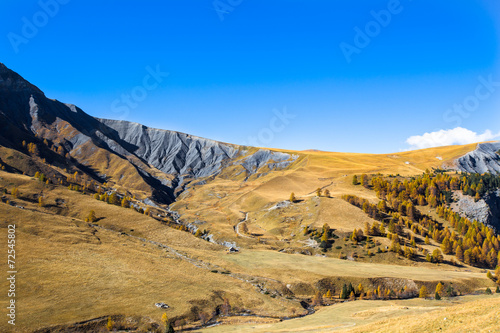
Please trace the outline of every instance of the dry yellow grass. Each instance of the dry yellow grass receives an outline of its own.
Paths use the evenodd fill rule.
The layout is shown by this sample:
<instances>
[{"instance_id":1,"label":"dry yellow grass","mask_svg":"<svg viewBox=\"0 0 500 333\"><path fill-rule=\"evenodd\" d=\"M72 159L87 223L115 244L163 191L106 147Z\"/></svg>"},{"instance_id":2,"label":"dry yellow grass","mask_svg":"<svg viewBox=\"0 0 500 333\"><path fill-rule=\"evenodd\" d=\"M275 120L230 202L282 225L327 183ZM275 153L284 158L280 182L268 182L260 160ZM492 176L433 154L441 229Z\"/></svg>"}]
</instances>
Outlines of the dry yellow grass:
<instances>
[{"instance_id":1,"label":"dry yellow grass","mask_svg":"<svg viewBox=\"0 0 500 333\"><path fill-rule=\"evenodd\" d=\"M232 324L201 330L199 332L241 333L254 332L280 333L291 332L308 332L323 333L335 331L350 332L448 332L499 332L498 324L500 296L468 296L447 300L437 301L431 300L379 301L361 301L349 302L323 308L312 315L302 318L265 324L260 323Z\"/></svg>"},{"instance_id":2,"label":"dry yellow grass","mask_svg":"<svg viewBox=\"0 0 500 333\"><path fill-rule=\"evenodd\" d=\"M421 173L427 168L440 166L473 149L475 144L385 155L353 154L316 152L297 152L301 157L289 170L269 173L243 182L243 177L227 178L239 170L228 170L203 186L195 186L181 196L172 208L180 213L186 222L201 221L200 227L211 231L217 240L232 240L246 248L239 255L227 256L222 247L198 239L187 233L168 228L157 221L128 209L112 206L58 186L46 186L28 177L0 172L0 185L9 189L18 186L22 196L33 201L17 200L24 210L0 203L0 229L5 236L7 223L18 224L19 305L18 314L20 330L74 322L114 314L139 315L159 321L162 311L153 306L155 302L165 302L172 306L168 311L170 317L185 314L193 305L202 300L214 307L214 292L224 291L234 305L267 315L287 315L293 310L300 311L298 303L261 294L250 284L226 275L212 273L150 243L121 233L168 245L191 258L241 274L279 280L284 283L313 283L324 277L364 278L375 277L409 278L424 281L470 281L474 285L484 285L488 283L483 274L474 269L470 272L425 266L414 267L353 262L320 257L282 254L268 248L301 244L300 230L306 225L318 227L327 222L333 228L346 231L362 227L368 218L359 210L338 198L344 193L355 194L375 201L374 193L350 183L352 175L377 172L407 175ZM113 169L113 177L126 179L143 196L149 190L123 160L109 159L101 152L96 152L94 161L102 173ZM249 212L249 230L263 233L269 244L260 244L257 238L238 238L233 228L244 216L243 212ZM280 201L287 200L294 191L301 202L281 211L269 212L268 208ZM109 230L90 227L83 220L91 209L95 210L101 226ZM314 192L317 187L328 188L334 198L316 198ZM47 207L38 208L34 199L43 191ZM5 248L6 237L1 237L0 246ZM0 289L5 290L7 281L1 280ZM291 245L285 240L296 235ZM0 322L0 329L6 330L5 322ZM64 204L56 204L56 199L64 199ZM2 297L0 306L7 305Z\"/></svg>"},{"instance_id":3,"label":"dry yellow grass","mask_svg":"<svg viewBox=\"0 0 500 333\"><path fill-rule=\"evenodd\" d=\"M173 209L178 211L188 221L205 220L207 228L220 238L235 240L244 244L252 244L247 239L238 239L232 228L243 218L242 212L250 212L251 216L259 217L259 225L252 227L259 229L266 224L273 227L263 229L268 231L278 227L284 217L264 213L270 205L288 199L291 192L295 193L298 199L306 200L315 196L316 188L328 189L335 200L321 200L321 204L312 211L302 211L302 217L312 213L317 218L312 222L305 218L302 225L319 226L327 222L333 228L347 231L362 227L368 219L356 208L339 201L339 197L344 194L353 194L375 201L374 193L359 186L352 186L352 175L370 174L376 173L410 175L420 174L427 169L452 166L455 159L474 149L476 144L462 146L451 146L391 154L362 154L307 151L303 152L291 151L282 151L301 156L288 170L269 173L257 178L253 177L244 183L242 179L231 180L222 175L212 180L206 185L194 188L184 195L173 205ZM270 233L265 235L272 238Z\"/></svg>"},{"instance_id":4,"label":"dry yellow grass","mask_svg":"<svg viewBox=\"0 0 500 333\"><path fill-rule=\"evenodd\" d=\"M59 187L48 191L46 186L25 176L1 173L1 185L9 187L16 185L20 188L21 198L14 200L26 209L19 209L0 202L1 238L0 247L6 249L6 226L15 222L17 229L17 279L18 323L17 328L21 331L58 324L66 324L114 314L135 315L149 317L158 322L163 311L153 305L157 302L165 302L172 307L167 311L170 317L186 314L195 303L205 300L208 308L215 306L221 299L213 299L215 291L228 297L234 306L253 309L258 313L279 315L299 305L288 301L276 300L257 292L252 285L225 275L212 273L209 269L200 268L157 246L119 233L126 232L165 244L193 258L210 252L223 253L222 247L198 239L187 233L168 228L157 221L128 209L109 205L92 199L88 196ZM57 208L35 208L36 204L21 200L25 196L40 192L43 187L47 203L53 205L55 198L64 198L66 207L57 215L51 212ZM103 218L97 224L117 231L91 227L81 219L91 209L95 209L97 216ZM0 290L7 290L7 282L4 278L0 283ZM6 321L1 321L0 330L7 331ZM1 297L0 306L6 306L7 298Z\"/></svg>"},{"instance_id":5,"label":"dry yellow grass","mask_svg":"<svg viewBox=\"0 0 500 333\"><path fill-rule=\"evenodd\" d=\"M382 264L376 264L321 257L279 253L275 251L255 250L246 250L237 255L221 257L229 264L233 263L230 267L232 271L258 271L260 275L267 277L278 277L285 283L301 281L315 281L319 277L331 276L336 277L372 278L381 277L404 278L424 281L445 281L476 280L488 285L492 284L486 278L485 274L478 269L453 269L448 266L439 266L435 265L427 267L419 266L406 266Z\"/></svg>"}]
</instances>

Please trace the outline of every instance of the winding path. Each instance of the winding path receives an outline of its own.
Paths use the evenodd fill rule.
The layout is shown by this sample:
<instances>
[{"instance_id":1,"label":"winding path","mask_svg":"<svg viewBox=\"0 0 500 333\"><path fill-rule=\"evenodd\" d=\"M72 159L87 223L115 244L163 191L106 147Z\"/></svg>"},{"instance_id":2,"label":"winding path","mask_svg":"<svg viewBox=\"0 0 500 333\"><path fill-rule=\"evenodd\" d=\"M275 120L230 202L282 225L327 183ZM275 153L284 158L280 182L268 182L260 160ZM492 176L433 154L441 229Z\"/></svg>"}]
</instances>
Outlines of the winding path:
<instances>
[{"instance_id":1,"label":"winding path","mask_svg":"<svg viewBox=\"0 0 500 333\"><path fill-rule=\"evenodd\" d=\"M241 212L245 214L245 218L241 221L235 226L235 232L241 237L246 238L253 239L253 237L245 234L241 232L240 231L240 225L248 221L248 217L249 213L247 212Z\"/></svg>"}]
</instances>

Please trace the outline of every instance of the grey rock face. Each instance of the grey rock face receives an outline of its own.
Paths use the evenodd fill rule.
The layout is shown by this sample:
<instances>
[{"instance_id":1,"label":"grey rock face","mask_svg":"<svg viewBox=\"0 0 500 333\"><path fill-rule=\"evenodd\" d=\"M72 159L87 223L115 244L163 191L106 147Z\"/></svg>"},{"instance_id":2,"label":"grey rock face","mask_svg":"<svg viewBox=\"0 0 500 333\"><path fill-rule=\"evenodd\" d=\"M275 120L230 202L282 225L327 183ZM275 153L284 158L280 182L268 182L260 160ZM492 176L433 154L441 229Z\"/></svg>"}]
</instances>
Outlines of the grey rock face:
<instances>
[{"instance_id":1,"label":"grey rock face","mask_svg":"<svg viewBox=\"0 0 500 333\"><path fill-rule=\"evenodd\" d=\"M122 147L109 146L113 150L117 150L116 152L122 154L130 153L135 155L161 171L170 174L193 177L198 178L210 176L218 172L227 161L235 157L240 149L237 146L197 137L182 133L164 130L149 128L140 124L131 122L103 119L98 119L101 123L115 131L115 135L122 141L126 142L130 147L127 153L119 149ZM111 138L103 137L103 141Z\"/></svg>"},{"instance_id":2,"label":"grey rock face","mask_svg":"<svg viewBox=\"0 0 500 333\"><path fill-rule=\"evenodd\" d=\"M490 172L496 174L500 174L500 155L496 153L500 150L500 141L495 143L488 143L478 144L477 149L457 159L457 168L462 171L473 173L483 173Z\"/></svg>"},{"instance_id":3,"label":"grey rock face","mask_svg":"<svg viewBox=\"0 0 500 333\"><path fill-rule=\"evenodd\" d=\"M488 226L500 231L500 190L496 190L498 191L487 194L483 199L476 201L472 197L464 195L457 190L454 194L455 198L457 201L451 205L452 209L462 214L471 220L476 220Z\"/></svg>"},{"instance_id":4,"label":"grey rock face","mask_svg":"<svg viewBox=\"0 0 500 333\"><path fill-rule=\"evenodd\" d=\"M286 168L296 160L298 156L267 150L260 150L250 155L239 146L215 141L177 132L151 128L134 122L94 118L72 104L66 104L46 98L42 91L0 63L0 144L17 149L22 139L35 140L35 136L52 139L56 136L61 139L59 125L65 122L69 124L75 129L69 137L62 138L65 149L73 154L80 164L93 168L88 163L86 154L79 156L84 145L92 144L91 151L99 147L119 156L126 163L131 163L146 183L154 189L156 199L162 201L173 200L182 190L188 181L217 175L227 166L241 164L249 175L255 174L263 167L267 166L271 171ZM174 176L172 181L167 181L163 178L152 175L146 166L153 167L166 174ZM52 137L46 137L48 132Z\"/></svg>"},{"instance_id":5,"label":"grey rock face","mask_svg":"<svg viewBox=\"0 0 500 333\"><path fill-rule=\"evenodd\" d=\"M262 149L251 155L248 156L237 162L234 164L240 164L251 174L255 173L258 170L265 165L268 165L270 169L282 169L287 167L299 157L296 155L291 156L291 155L279 152L273 152L269 150L262 150Z\"/></svg>"}]
</instances>

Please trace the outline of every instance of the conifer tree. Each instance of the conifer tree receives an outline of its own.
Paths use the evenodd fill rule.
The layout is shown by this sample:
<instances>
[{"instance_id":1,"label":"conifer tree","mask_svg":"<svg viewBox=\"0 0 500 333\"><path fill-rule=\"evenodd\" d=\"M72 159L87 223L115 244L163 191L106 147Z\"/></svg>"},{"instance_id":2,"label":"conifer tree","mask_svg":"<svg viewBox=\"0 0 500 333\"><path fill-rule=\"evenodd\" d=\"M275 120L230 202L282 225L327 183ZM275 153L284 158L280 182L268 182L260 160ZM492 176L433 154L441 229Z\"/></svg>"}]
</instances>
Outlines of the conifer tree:
<instances>
[{"instance_id":1,"label":"conifer tree","mask_svg":"<svg viewBox=\"0 0 500 333\"><path fill-rule=\"evenodd\" d=\"M436 287L435 292L440 295L442 295L444 286L441 283L440 281Z\"/></svg>"},{"instance_id":2,"label":"conifer tree","mask_svg":"<svg viewBox=\"0 0 500 333\"><path fill-rule=\"evenodd\" d=\"M441 296L440 295L436 290L435 295L435 300L441 300Z\"/></svg>"},{"instance_id":3,"label":"conifer tree","mask_svg":"<svg viewBox=\"0 0 500 333\"><path fill-rule=\"evenodd\" d=\"M19 194L19 191L17 187L14 187L11 193L14 198L18 198Z\"/></svg>"},{"instance_id":4,"label":"conifer tree","mask_svg":"<svg viewBox=\"0 0 500 333\"><path fill-rule=\"evenodd\" d=\"M294 192L293 191L290 195L289 201L292 203L293 203L297 200L296 199Z\"/></svg>"},{"instance_id":5,"label":"conifer tree","mask_svg":"<svg viewBox=\"0 0 500 333\"><path fill-rule=\"evenodd\" d=\"M318 291L317 291L312 301L313 305L318 306L323 305L323 301L321 293Z\"/></svg>"},{"instance_id":6,"label":"conifer tree","mask_svg":"<svg viewBox=\"0 0 500 333\"><path fill-rule=\"evenodd\" d=\"M115 323L114 322L111 317L108 317L107 323L106 327L108 331L112 331Z\"/></svg>"},{"instance_id":7,"label":"conifer tree","mask_svg":"<svg viewBox=\"0 0 500 333\"><path fill-rule=\"evenodd\" d=\"M357 185L359 184L358 179L356 174L355 176L354 174L353 179L352 181L353 185Z\"/></svg>"},{"instance_id":8,"label":"conifer tree","mask_svg":"<svg viewBox=\"0 0 500 333\"><path fill-rule=\"evenodd\" d=\"M340 299L347 299L349 294L348 292L347 285L345 284L343 284L343 286L341 290L340 297Z\"/></svg>"},{"instance_id":9,"label":"conifer tree","mask_svg":"<svg viewBox=\"0 0 500 333\"><path fill-rule=\"evenodd\" d=\"M87 221L92 223L97 221L97 218L94 210L90 210L89 214L87 218Z\"/></svg>"},{"instance_id":10,"label":"conifer tree","mask_svg":"<svg viewBox=\"0 0 500 333\"><path fill-rule=\"evenodd\" d=\"M419 292L419 298L427 298L428 294L427 288L424 286L422 286Z\"/></svg>"},{"instance_id":11,"label":"conifer tree","mask_svg":"<svg viewBox=\"0 0 500 333\"><path fill-rule=\"evenodd\" d=\"M130 203L128 199L125 197L124 197L121 202L121 207L128 208L130 207Z\"/></svg>"}]
</instances>

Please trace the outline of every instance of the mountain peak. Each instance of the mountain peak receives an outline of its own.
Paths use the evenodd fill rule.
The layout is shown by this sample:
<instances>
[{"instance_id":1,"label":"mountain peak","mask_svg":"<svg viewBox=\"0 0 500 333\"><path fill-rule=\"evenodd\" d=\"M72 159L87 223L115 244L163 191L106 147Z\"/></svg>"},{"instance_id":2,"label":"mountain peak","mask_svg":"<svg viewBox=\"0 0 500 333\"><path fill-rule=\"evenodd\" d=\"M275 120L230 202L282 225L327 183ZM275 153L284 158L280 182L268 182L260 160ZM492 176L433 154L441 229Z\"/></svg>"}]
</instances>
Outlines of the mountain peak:
<instances>
[{"instance_id":1,"label":"mountain peak","mask_svg":"<svg viewBox=\"0 0 500 333\"><path fill-rule=\"evenodd\" d=\"M33 85L25 79L20 75L10 69L4 64L0 62L0 91L19 92L34 94L39 94L44 95L42 91L37 87Z\"/></svg>"}]
</instances>

